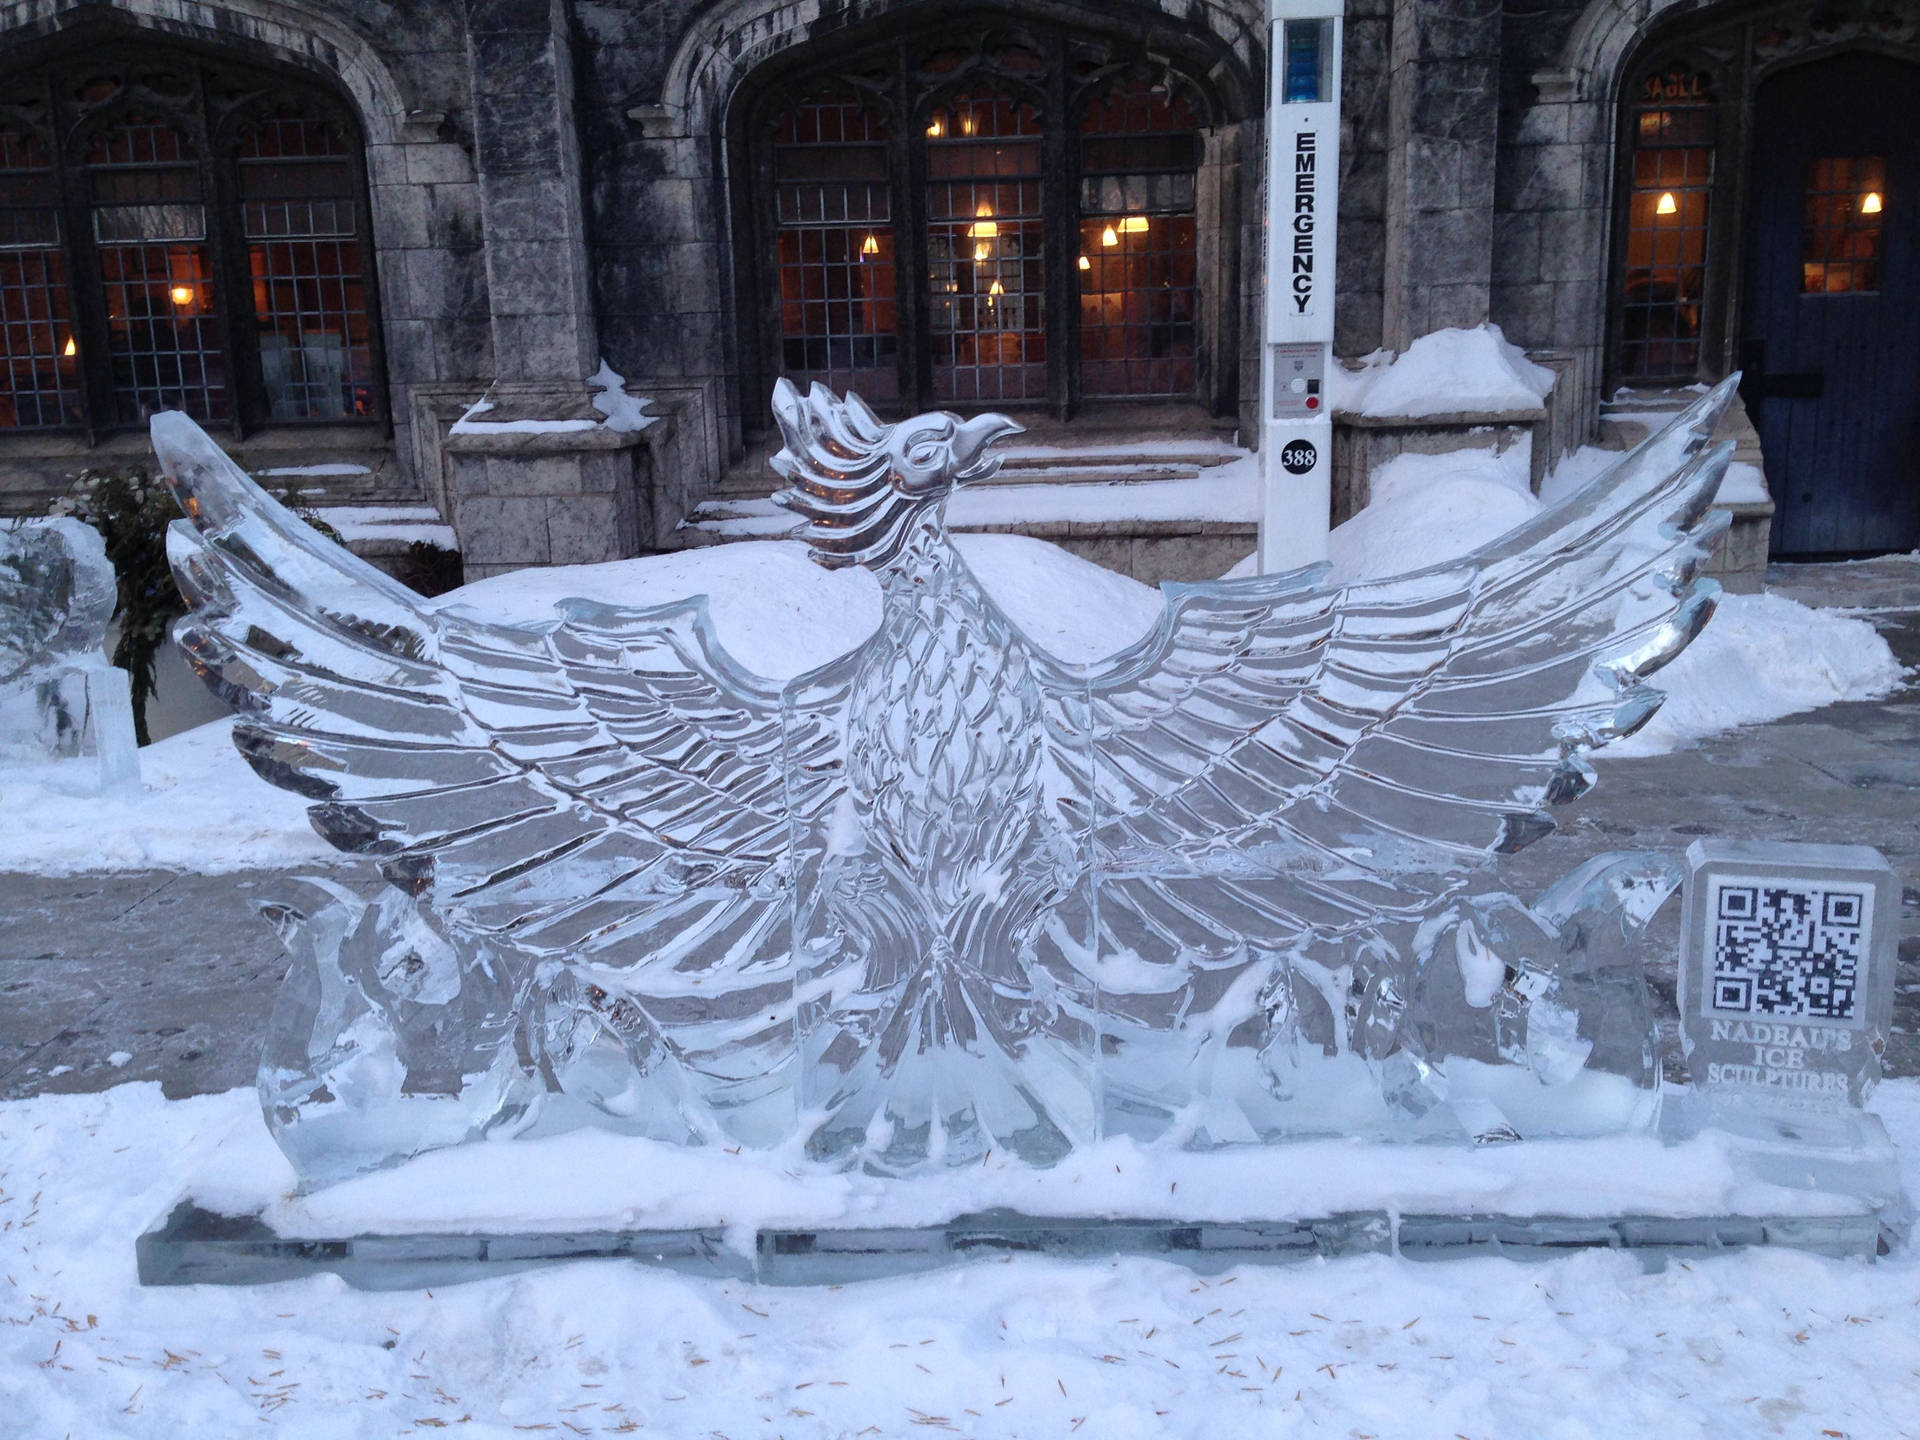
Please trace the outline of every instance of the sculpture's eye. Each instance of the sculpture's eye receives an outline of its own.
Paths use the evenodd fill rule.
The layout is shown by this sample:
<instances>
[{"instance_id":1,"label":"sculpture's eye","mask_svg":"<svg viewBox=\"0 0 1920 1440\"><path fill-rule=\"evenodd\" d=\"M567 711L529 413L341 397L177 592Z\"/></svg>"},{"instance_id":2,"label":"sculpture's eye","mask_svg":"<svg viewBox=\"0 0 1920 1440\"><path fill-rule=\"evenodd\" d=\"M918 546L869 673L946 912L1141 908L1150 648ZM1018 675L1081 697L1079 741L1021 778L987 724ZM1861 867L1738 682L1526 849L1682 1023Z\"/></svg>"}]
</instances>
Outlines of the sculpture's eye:
<instances>
[{"instance_id":1,"label":"sculpture's eye","mask_svg":"<svg viewBox=\"0 0 1920 1440\"><path fill-rule=\"evenodd\" d=\"M917 468L929 468L938 461L941 446L933 440L925 440L915 444L908 453L908 462Z\"/></svg>"}]
</instances>

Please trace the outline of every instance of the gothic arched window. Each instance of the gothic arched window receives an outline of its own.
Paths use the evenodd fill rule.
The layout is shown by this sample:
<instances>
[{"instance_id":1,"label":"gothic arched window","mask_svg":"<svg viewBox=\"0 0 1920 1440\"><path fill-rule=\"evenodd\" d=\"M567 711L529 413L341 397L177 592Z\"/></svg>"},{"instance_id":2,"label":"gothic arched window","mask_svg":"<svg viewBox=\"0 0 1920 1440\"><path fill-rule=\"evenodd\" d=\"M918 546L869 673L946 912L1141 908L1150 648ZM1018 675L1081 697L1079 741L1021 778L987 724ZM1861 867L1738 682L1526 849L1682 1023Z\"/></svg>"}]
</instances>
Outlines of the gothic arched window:
<instances>
[{"instance_id":1,"label":"gothic arched window","mask_svg":"<svg viewBox=\"0 0 1920 1440\"><path fill-rule=\"evenodd\" d=\"M1203 181L1211 119L1205 94L1166 65L1120 46L1031 25L953 32L861 53L753 97L743 145L742 234L760 233L754 327L747 337L749 391L762 391L775 374L854 389L887 411L930 405L1041 404L1064 414L1083 400L1224 400L1203 390L1233 365L1209 364L1203 316L1228 317L1232 303L1202 291L1229 286L1235 237ZM1203 276L1197 257L1210 234L1223 262Z\"/></svg>"},{"instance_id":2,"label":"gothic arched window","mask_svg":"<svg viewBox=\"0 0 1920 1440\"><path fill-rule=\"evenodd\" d=\"M1708 281L1709 224L1720 116L1710 75L1683 61L1652 68L1640 78L1625 116L1630 170L1624 179L1624 253L1616 312L1615 372L1622 380L1693 380L1699 370Z\"/></svg>"},{"instance_id":3,"label":"gothic arched window","mask_svg":"<svg viewBox=\"0 0 1920 1440\"><path fill-rule=\"evenodd\" d=\"M179 408L198 420L250 430L269 423L382 419L361 143L348 110L328 92L279 75L142 46L110 45L0 83L0 294L0 355L8 389L0 398L0 429L84 428L92 434L138 426L156 409Z\"/></svg>"}]
</instances>

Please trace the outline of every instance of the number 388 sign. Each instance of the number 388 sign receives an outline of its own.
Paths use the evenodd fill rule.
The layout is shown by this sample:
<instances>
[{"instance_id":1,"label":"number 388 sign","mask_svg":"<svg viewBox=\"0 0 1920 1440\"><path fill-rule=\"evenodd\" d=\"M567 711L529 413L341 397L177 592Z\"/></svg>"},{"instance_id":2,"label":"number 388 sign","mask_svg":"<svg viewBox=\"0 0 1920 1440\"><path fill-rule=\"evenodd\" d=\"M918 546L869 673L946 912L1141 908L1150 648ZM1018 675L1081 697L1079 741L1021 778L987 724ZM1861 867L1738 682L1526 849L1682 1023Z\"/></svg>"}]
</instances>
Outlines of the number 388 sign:
<instances>
[{"instance_id":1,"label":"number 388 sign","mask_svg":"<svg viewBox=\"0 0 1920 1440\"><path fill-rule=\"evenodd\" d=\"M1296 438L1285 443L1280 453L1281 466L1290 474L1298 476L1308 473L1314 466L1318 457L1316 446L1306 439Z\"/></svg>"}]
</instances>

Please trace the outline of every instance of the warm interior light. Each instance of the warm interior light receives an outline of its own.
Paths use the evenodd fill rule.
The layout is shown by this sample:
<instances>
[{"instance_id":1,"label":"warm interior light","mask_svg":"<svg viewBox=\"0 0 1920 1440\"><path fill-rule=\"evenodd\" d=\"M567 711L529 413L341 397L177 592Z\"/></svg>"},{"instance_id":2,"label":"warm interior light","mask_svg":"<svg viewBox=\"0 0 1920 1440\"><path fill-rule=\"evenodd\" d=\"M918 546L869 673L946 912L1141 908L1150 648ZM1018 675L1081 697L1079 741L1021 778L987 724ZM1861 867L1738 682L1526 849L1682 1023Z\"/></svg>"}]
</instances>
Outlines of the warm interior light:
<instances>
[{"instance_id":1,"label":"warm interior light","mask_svg":"<svg viewBox=\"0 0 1920 1440\"><path fill-rule=\"evenodd\" d=\"M975 244L973 257L976 262L986 261L991 255L991 246L988 242L982 241Z\"/></svg>"},{"instance_id":2,"label":"warm interior light","mask_svg":"<svg viewBox=\"0 0 1920 1440\"><path fill-rule=\"evenodd\" d=\"M1078 257L1078 268L1083 271L1091 270L1091 260L1084 254Z\"/></svg>"},{"instance_id":3,"label":"warm interior light","mask_svg":"<svg viewBox=\"0 0 1920 1440\"><path fill-rule=\"evenodd\" d=\"M929 125L926 132L929 138L940 138L943 134L943 126L940 118L935 118Z\"/></svg>"},{"instance_id":4,"label":"warm interior light","mask_svg":"<svg viewBox=\"0 0 1920 1440\"><path fill-rule=\"evenodd\" d=\"M77 353L77 345L75 340L70 337L67 341L63 351L63 355L68 358L76 357Z\"/></svg>"},{"instance_id":5,"label":"warm interior light","mask_svg":"<svg viewBox=\"0 0 1920 1440\"><path fill-rule=\"evenodd\" d=\"M997 239L998 231L997 222L992 218L993 214L990 204L983 201L978 207L976 220L968 229L968 236L977 239Z\"/></svg>"},{"instance_id":6,"label":"warm interior light","mask_svg":"<svg viewBox=\"0 0 1920 1440\"><path fill-rule=\"evenodd\" d=\"M180 285L172 287L169 293L172 301L176 306L185 306L191 304L194 298L193 289L188 286Z\"/></svg>"},{"instance_id":7,"label":"warm interior light","mask_svg":"<svg viewBox=\"0 0 1920 1440\"><path fill-rule=\"evenodd\" d=\"M1000 296L1004 294L1004 287L1000 281L996 279L991 284L988 292L989 296L994 297Z\"/></svg>"},{"instance_id":8,"label":"warm interior light","mask_svg":"<svg viewBox=\"0 0 1920 1440\"><path fill-rule=\"evenodd\" d=\"M1883 198L1880 192L1870 191L1863 197L1859 213L1866 214L1878 214L1882 212L1883 204Z\"/></svg>"},{"instance_id":9,"label":"warm interior light","mask_svg":"<svg viewBox=\"0 0 1920 1440\"><path fill-rule=\"evenodd\" d=\"M869 234L865 239L861 247L861 255L866 256L877 255L880 250L875 235Z\"/></svg>"},{"instance_id":10,"label":"warm interior light","mask_svg":"<svg viewBox=\"0 0 1920 1440\"><path fill-rule=\"evenodd\" d=\"M1104 246L1116 246L1119 242L1118 234L1113 226L1109 225L1102 231L1101 242Z\"/></svg>"},{"instance_id":11,"label":"warm interior light","mask_svg":"<svg viewBox=\"0 0 1920 1440\"><path fill-rule=\"evenodd\" d=\"M1671 215L1677 213L1678 208L1676 198L1672 192L1664 192L1659 196L1656 206L1656 215Z\"/></svg>"},{"instance_id":12,"label":"warm interior light","mask_svg":"<svg viewBox=\"0 0 1920 1440\"><path fill-rule=\"evenodd\" d=\"M1149 230L1149 221L1147 217L1141 216L1129 216L1122 219L1120 226L1120 230L1125 233L1140 233Z\"/></svg>"},{"instance_id":13,"label":"warm interior light","mask_svg":"<svg viewBox=\"0 0 1920 1440\"><path fill-rule=\"evenodd\" d=\"M975 122L973 114L970 110L962 118L962 133L967 136L973 136L975 129Z\"/></svg>"}]
</instances>

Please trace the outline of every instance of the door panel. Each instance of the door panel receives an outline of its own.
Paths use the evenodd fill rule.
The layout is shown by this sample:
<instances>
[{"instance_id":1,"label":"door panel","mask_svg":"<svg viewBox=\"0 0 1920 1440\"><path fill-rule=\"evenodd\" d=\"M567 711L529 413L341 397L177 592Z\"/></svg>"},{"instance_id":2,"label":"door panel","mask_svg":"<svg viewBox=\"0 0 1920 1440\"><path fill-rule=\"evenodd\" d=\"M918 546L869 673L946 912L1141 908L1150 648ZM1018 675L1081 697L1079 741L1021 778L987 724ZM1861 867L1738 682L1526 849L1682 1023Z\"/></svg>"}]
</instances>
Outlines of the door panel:
<instances>
[{"instance_id":1,"label":"door panel","mask_svg":"<svg viewBox=\"0 0 1920 1440\"><path fill-rule=\"evenodd\" d=\"M1742 361L1749 407L1760 434L1775 504L1772 551L1785 556L1856 554L1908 549L1920 543L1920 279L1915 244L1920 236L1920 128L1913 124L1913 96L1920 91L1920 67L1873 55L1849 55L1789 70L1761 85L1756 104Z\"/></svg>"}]
</instances>

